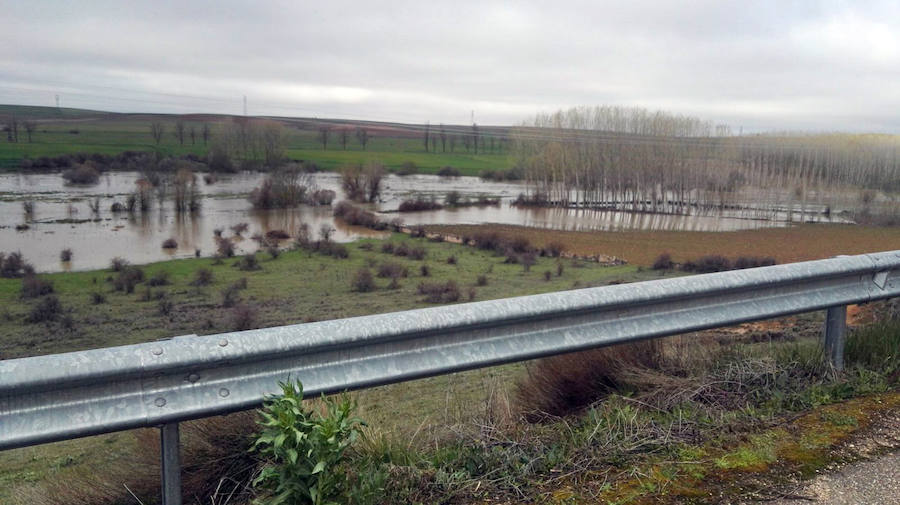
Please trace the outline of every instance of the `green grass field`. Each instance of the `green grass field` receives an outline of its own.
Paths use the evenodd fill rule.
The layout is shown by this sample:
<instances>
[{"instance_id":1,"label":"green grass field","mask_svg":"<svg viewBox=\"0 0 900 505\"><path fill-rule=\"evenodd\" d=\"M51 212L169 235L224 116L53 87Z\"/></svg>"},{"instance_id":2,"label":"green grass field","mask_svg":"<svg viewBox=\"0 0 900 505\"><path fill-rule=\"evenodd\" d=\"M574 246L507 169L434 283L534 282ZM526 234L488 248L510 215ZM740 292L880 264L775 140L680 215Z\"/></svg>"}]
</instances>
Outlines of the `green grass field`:
<instances>
[{"instance_id":1,"label":"green grass field","mask_svg":"<svg viewBox=\"0 0 900 505\"><path fill-rule=\"evenodd\" d=\"M183 146L173 135L175 116L110 114L100 112L65 109L58 115L54 113L55 109L43 107L0 106L0 117L15 113L20 120L32 118L38 123L30 143L24 129L20 127L19 142L7 142L5 136L0 139L0 169L12 170L24 159L79 153L116 154L127 150L142 151L158 151L166 155L206 154L208 148L201 137L202 121L186 119L187 132L193 127L196 134L193 142L187 133ZM392 170L409 161L419 166L422 173L434 173L444 166L456 167L465 175L477 175L483 170L507 169L512 165L509 156L504 152L474 155L458 144L454 152L427 153L420 139L395 136L383 136L375 132L364 151L352 134L345 151L339 144L337 135L333 133L326 150L322 148L315 131L285 126L285 154L289 159L311 161L328 170L333 170L345 165L379 161ZM166 131L158 146L150 135L150 123L161 120ZM214 137L220 124L228 119L223 116L210 116L208 120Z\"/></svg>"}]
</instances>

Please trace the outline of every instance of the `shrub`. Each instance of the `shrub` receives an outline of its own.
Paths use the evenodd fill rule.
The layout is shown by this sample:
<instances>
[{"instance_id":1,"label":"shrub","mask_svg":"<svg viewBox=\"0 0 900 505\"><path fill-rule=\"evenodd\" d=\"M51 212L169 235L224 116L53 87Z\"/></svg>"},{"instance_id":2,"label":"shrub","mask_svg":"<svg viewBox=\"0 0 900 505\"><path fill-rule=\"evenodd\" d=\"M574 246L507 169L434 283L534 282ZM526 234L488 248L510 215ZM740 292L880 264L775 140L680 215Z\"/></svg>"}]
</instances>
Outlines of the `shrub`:
<instances>
[{"instance_id":1,"label":"shrub","mask_svg":"<svg viewBox=\"0 0 900 505\"><path fill-rule=\"evenodd\" d=\"M740 269L753 268L767 266L771 266L776 264L776 260L771 257L751 257L741 256L736 259L733 264L733 269Z\"/></svg>"},{"instance_id":2,"label":"shrub","mask_svg":"<svg viewBox=\"0 0 900 505\"><path fill-rule=\"evenodd\" d=\"M169 272L164 270L159 270L151 277L147 281L148 286L152 286L152 287L168 285L170 283L169 278Z\"/></svg>"},{"instance_id":3,"label":"shrub","mask_svg":"<svg viewBox=\"0 0 900 505\"><path fill-rule=\"evenodd\" d=\"M34 212L35 205L34 201L30 200L26 200L22 202L23 208L23 209L26 214L33 214Z\"/></svg>"},{"instance_id":4,"label":"shrub","mask_svg":"<svg viewBox=\"0 0 900 505\"><path fill-rule=\"evenodd\" d=\"M451 166L445 166L438 170L437 175L443 177L457 177L461 176L461 172L458 169Z\"/></svg>"},{"instance_id":5,"label":"shrub","mask_svg":"<svg viewBox=\"0 0 900 505\"><path fill-rule=\"evenodd\" d=\"M476 284L479 286L486 286L488 283L488 279L486 275L482 274L478 276L476 280Z\"/></svg>"},{"instance_id":6,"label":"shrub","mask_svg":"<svg viewBox=\"0 0 900 505\"><path fill-rule=\"evenodd\" d=\"M176 249L178 246L177 242L174 238L170 238L165 240L162 242L162 248L167 249Z\"/></svg>"},{"instance_id":7,"label":"shrub","mask_svg":"<svg viewBox=\"0 0 900 505\"><path fill-rule=\"evenodd\" d=\"M402 242L396 246L393 250L394 255L402 257L408 256L410 252L410 247L406 242Z\"/></svg>"},{"instance_id":8,"label":"shrub","mask_svg":"<svg viewBox=\"0 0 900 505\"><path fill-rule=\"evenodd\" d=\"M375 285L374 278L371 272L368 268L361 268L354 275L351 286L353 291L362 292L369 292L374 290L376 286Z\"/></svg>"},{"instance_id":9,"label":"shrub","mask_svg":"<svg viewBox=\"0 0 900 505\"><path fill-rule=\"evenodd\" d=\"M261 268L256 257L255 253L251 253L244 256L239 259L233 266L238 268L243 271L249 271L260 270Z\"/></svg>"},{"instance_id":10,"label":"shrub","mask_svg":"<svg viewBox=\"0 0 900 505\"><path fill-rule=\"evenodd\" d=\"M552 272L548 270L546 271L544 271L543 276L544 280L548 282L550 281L552 276Z\"/></svg>"},{"instance_id":11,"label":"shrub","mask_svg":"<svg viewBox=\"0 0 900 505\"><path fill-rule=\"evenodd\" d=\"M236 331L240 331L252 329L255 325L258 310L255 307L248 304L241 303L232 308L232 328Z\"/></svg>"},{"instance_id":12,"label":"shrub","mask_svg":"<svg viewBox=\"0 0 900 505\"><path fill-rule=\"evenodd\" d=\"M94 305L104 304L107 300L105 295L99 292L93 292L91 295L91 300Z\"/></svg>"},{"instance_id":13,"label":"shrub","mask_svg":"<svg viewBox=\"0 0 900 505\"><path fill-rule=\"evenodd\" d=\"M700 258L694 262L689 262L693 270L685 270L688 271L695 271L699 273L707 273L725 271L731 269L731 262L723 256L719 255L708 255Z\"/></svg>"},{"instance_id":14,"label":"shrub","mask_svg":"<svg viewBox=\"0 0 900 505\"><path fill-rule=\"evenodd\" d=\"M40 279L35 275L26 275L22 281L21 294L22 298L35 298L49 294L54 291L52 282Z\"/></svg>"},{"instance_id":15,"label":"shrub","mask_svg":"<svg viewBox=\"0 0 900 505\"><path fill-rule=\"evenodd\" d=\"M393 254L395 249L395 247L394 243L390 242L386 242L382 244L381 248L381 252L387 254Z\"/></svg>"},{"instance_id":16,"label":"shrub","mask_svg":"<svg viewBox=\"0 0 900 505\"><path fill-rule=\"evenodd\" d=\"M309 176L300 174L297 170L286 170L280 170L265 178L259 187L252 189L249 199L254 208L262 209L283 208L294 207L306 201L308 189L310 185L307 179Z\"/></svg>"},{"instance_id":17,"label":"shrub","mask_svg":"<svg viewBox=\"0 0 900 505\"><path fill-rule=\"evenodd\" d=\"M114 287L116 291L123 291L129 294L133 293L136 285L144 281L145 276L143 270L137 267L128 265L122 268L114 280Z\"/></svg>"},{"instance_id":18,"label":"shrub","mask_svg":"<svg viewBox=\"0 0 900 505\"><path fill-rule=\"evenodd\" d=\"M195 286L207 286L213 282L213 272L206 268L200 268L195 271L195 275L193 280L191 281L190 285Z\"/></svg>"},{"instance_id":19,"label":"shrub","mask_svg":"<svg viewBox=\"0 0 900 505\"><path fill-rule=\"evenodd\" d=\"M174 302L167 297L164 296L159 299L157 306L158 311L160 315L165 316L169 316L174 309Z\"/></svg>"},{"instance_id":20,"label":"shrub","mask_svg":"<svg viewBox=\"0 0 900 505\"><path fill-rule=\"evenodd\" d=\"M408 269L400 264L393 262L384 262L378 267L377 276L381 278L391 278L408 277Z\"/></svg>"},{"instance_id":21,"label":"shrub","mask_svg":"<svg viewBox=\"0 0 900 505\"><path fill-rule=\"evenodd\" d=\"M223 228L220 227L218 228L213 229L214 237L221 237L224 230Z\"/></svg>"},{"instance_id":22,"label":"shrub","mask_svg":"<svg viewBox=\"0 0 900 505\"><path fill-rule=\"evenodd\" d=\"M96 184L99 180L99 173L97 169L89 165L81 164L75 167L65 171L62 173L62 177L70 184Z\"/></svg>"},{"instance_id":23,"label":"shrub","mask_svg":"<svg viewBox=\"0 0 900 505\"><path fill-rule=\"evenodd\" d=\"M457 191L454 190L447 193L445 197L445 201L444 202L446 206L453 207L458 206L461 200L461 194Z\"/></svg>"},{"instance_id":24,"label":"shrub","mask_svg":"<svg viewBox=\"0 0 900 505\"><path fill-rule=\"evenodd\" d=\"M33 268L24 258L20 252L16 252L6 255L0 252L0 277L7 278L16 278L31 274L34 272Z\"/></svg>"},{"instance_id":25,"label":"shrub","mask_svg":"<svg viewBox=\"0 0 900 505\"><path fill-rule=\"evenodd\" d=\"M449 257L448 255L446 262L451 265L456 265L457 263L457 259L455 255L450 255Z\"/></svg>"},{"instance_id":26,"label":"shrub","mask_svg":"<svg viewBox=\"0 0 900 505\"><path fill-rule=\"evenodd\" d=\"M277 229L279 230L271 230L266 233L265 237L270 240L282 240L289 239L290 235L283 230Z\"/></svg>"},{"instance_id":27,"label":"shrub","mask_svg":"<svg viewBox=\"0 0 900 505\"><path fill-rule=\"evenodd\" d=\"M239 292L241 288L235 284L231 284L222 290L222 306L226 308L230 308L235 306L240 300L240 296Z\"/></svg>"},{"instance_id":28,"label":"shrub","mask_svg":"<svg viewBox=\"0 0 900 505\"><path fill-rule=\"evenodd\" d=\"M340 201L334 208L333 215L351 225L362 226L375 229L386 229L388 225L379 221L375 214L366 210L355 206L351 203L346 201Z\"/></svg>"},{"instance_id":29,"label":"shrub","mask_svg":"<svg viewBox=\"0 0 900 505\"><path fill-rule=\"evenodd\" d=\"M331 205L336 195L334 191L326 189L320 189L313 192L310 199L310 202L316 205L323 205L321 206Z\"/></svg>"},{"instance_id":30,"label":"shrub","mask_svg":"<svg viewBox=\"0 0 900 505\"><path fill-rule=\"evenodd\" d=\"M60 253L60 260L63 262L67 262L71 261L73 254L72 249L68 248L64 248Z\"/></svg>"},{"instance_id":31,"label":"shrub","mask_svg":"<svg viewBox=\"0 0 900 505\"><path fill-rule=\"evenodd\" d=\"M242 222L237 224L230 227L231 230L234 234L239 236L246 232L249 228L249 224L245 222Z\"/></svg>"},{"instance_id":32,"label":"shrub","mask_svg":"<svg viewBox=\"0 0 900 505\"><path fill-rule=\"evenodd\" d=\"M468 301L474 301L474 300L476 296L477 292L475 288L470 286L468 289L467 293L467 297Z\"/></svg>"},{"instance_id":33,"label":"shrub","mask_svg":"<svg viewBox=\"0 0 900 505\"><path fill-rule=\"evenodd\" d=\"M217 246L217 256L221 258L229 257L233 257L235 254L235 250L234 245L230 239L217 236L215 239Z\"/></svg>"},{"instance_id":34,"label":"shrub","mask_svg":"<svg viewBox=\"0 0 900 505\"><path fill-rule=\"evenodd\" d=\"M129 266L129 262L121 257L114 257L111 261L111 270L115 272L119 272Z\"/></svg>"},{"instance_id":35,"label":"shrub","mask_svg":"<svg viewBox=\"0 0 900 505\"><path fill-rule=\"evenodd\" d=\"M415 225L417 226L412 227L410 232L410 236L414 238L422 238L426 237L426 231L424 226L420 225Z\"/></svg>"},{"instance_id":36,"label":"shrub","mask_svg":"<svg viewBox=\"0 0 900 505\"><path fill-rule=\"evenodd\" d=\"M398 207L398 212L410 212L430 210L437 210L443 208L441 204L432 199L429 199L419 196L414 199L403 200Z\"/></svg>"},{"instance_id":37,"label":"shrub","mask_svg":"<svg viewBox=\"0 0 900 505\"><path fill-rule=\"evenodd\" d=\"M368 163L365 167L358 165L347 166L340 169L341 175L341 186L348 199L361 202L372 202L376 201L381 191L381 185L384 174L384 168L381 164L375 163Z\"/></svg>"},{"instance_id":38,"label":"shrub","mask_svg":"<svg viewBox=\"0 0 900 505\"><path fill-rule=\"evenodd\" d=\"M280 250L276 244L271 244L266 247L267 252L270 256L272 260L277 259L280 255Z\"/></svg>"},{"instance_id":39,"label":"shrub","mask_svg":"<svg viewBox=\"0 0 900 505\"><path fill-rule=\"evenodd\" d=\"M410 161L404 161L396 171L396 174L400 176L406 176L418 173L419 168L414 162Z\"/></svg>"},{"instance_id":40,"label":"shrub","mask_svg":"<svg viewBox=\"0 0 900 505\"><path fill-rule=\"evenodd\" d=\"M420 274L422 277L426 277L430 276L431 272L430 267L426 264L424 264L420 266Z\"/></svg>"},{"instance_id":41,"label":"shrub","mask_svg":"<svg viewBox=\"0 0 900 505\"><path fill-rule=\"evenodd\" d=\"M358 426L363 425L362 420L350 417L356 405L344 394L339 403L332 398L322 396L324 411L308 410L307 403L303 401L302 384L280 383L282 395L267 397L259 414L261 430L253 445L253 450L262 454L267 461L252 485L265 491L263 502L272 505L277 503L296 504L312 503L317 504L344 503L347 483L346 467L343 463L344 453L359 436Z\"/></svg>"},{"instance_id":42,"label":"shrub","mask_svg":"<svg viewBox=\"0 0 900 505\"><path fill-rule=\"evenodd\" d=\"M564 267L562 263L563 262L557 262L556 269L556 276L561 277L564 272Z\"/></svg>"},{"instance_id":43,"label":"shrub","mask_svg":"<svg viewBox=\"0 0 900 505\"><path fill-rule=\"evenodd\" d=\"M424 247L420 246L409 247L408 253L409 257L414 260L423 260L426 255L426 251Z\"/></svg>"},{"instance_id":44,"label":"shrub","mask_svg":"<svg viewBox=\"0 0 900 505\"><path fill-rule=\"evenodd\" d=\"M536 263L536 255L532 252L527 252L519 255L519 261L523 266L524 271L528 272L532 266Z\"/></svg>"},{"instance_id":45,"label":"shrub","mask_svg":"<svg viewBox=\"0 0 900 505\"><path fill-rule=\"evenodd\" d=\"M565 245L559 242L554 241L548 243L542 248L541 253L543 256L547 256L556 258L560 257L565 250Z\"/></svg>"},{"instance_id":46,"label":"shrub","mask_svg":"<svg viewBox=\"0 0 900 505\"><path fill-rule=\"evenodd\" d=\"M420 283L417 289L418 294L425 296L425 301L429 303L447 303L459 301L460 293L458 286L455 281L451 280L445 282L425 283Z\"/></svg>"},{"instance_id":47,"label":"shrub","mask_svg":"<svg viewBox=\"0 0 900 505\"><path fill-rule=\"evenodd\" d=\"M32 309L26 319L30 323L35 323L53 321L57 320L63 312L63 308L61 303L55 295L51 295L41 299Z\"/></svg>"},{"instance_id":48,"label":"shrub","mask_svg":"<svg viewBox=\"0 0 900 505\"><path fill-rule=\"evenodd\" d=\"M667 270L672 269L674 264L669 253L662 253L657 257L652 266L652 270Z\"/></svg>"}]
</instances>

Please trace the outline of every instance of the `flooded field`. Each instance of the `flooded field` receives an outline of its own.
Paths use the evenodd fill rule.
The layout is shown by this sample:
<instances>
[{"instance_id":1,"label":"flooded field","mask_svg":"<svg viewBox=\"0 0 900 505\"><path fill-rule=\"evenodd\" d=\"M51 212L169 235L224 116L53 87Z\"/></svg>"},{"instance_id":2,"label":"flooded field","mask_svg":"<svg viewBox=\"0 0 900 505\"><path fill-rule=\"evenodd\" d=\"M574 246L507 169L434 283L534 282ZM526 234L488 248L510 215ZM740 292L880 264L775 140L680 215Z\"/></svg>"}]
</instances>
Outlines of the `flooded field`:
<instances>
[{"instance_id":1,"label":"flooded field","mask_svg":"<svg viewBox=\"0 0 900 505\"><path fill-rule=\"evenodd\" d=\"M249 230L234 239L238 254L255 251L258 245L249 237L273 230L284 230L293 236L303 222L315 232L324 224L335 227L335 240L346 241L383 234L365 228L350 226L332 217L330 207L300 206L292 209L254 210L246 198L249 192L261 182L265 174L250 172L226 176L218 175L216 182L207 185L202 174L197 178L202 197L202 210L196 214L174 212L171 195L160 204L154 197L153 208L146 213L111 212L111 206L133 192L140 174L136 172L112 172L103 174L97 184L85 186L67 185L59 174L0 174L0 252L20 251L41 272L72 269L81 270L107 266L113 257L122 257L136 264L172 258L211 255L215 252L214 229L224 229L224 236L232 236L230 226L248 222ZM755 219L739 210L696 212L690 215L565 208L517 207L510 203L528 188L522 183L486 182L474 177L443 178L429 175L391 176L384 178L382 197L372 208L390 218L400 216L406 224L469 224L494 223L577 231L665 230L678 231L730 231L789 226L792 221L823 220L820 209L806 209L803 215L793 215L782 209L764 219ZM431 211L396 214L400 201L419 194L440 201L452 190L473 199L481 195L499 198L502 202L496 206L451 208ZM339 176L334 173L320 173L309 176L316 187L336 191L340 200ZM60 262L60 250L70 248L73 252L72 262ZM174 238L178 248L162 249L162 241ZM23 204L27 201L35 202L33 211L27 214ZM93 213L89 205L99 198L99 212Z\"/></svg>"}]
</instances>

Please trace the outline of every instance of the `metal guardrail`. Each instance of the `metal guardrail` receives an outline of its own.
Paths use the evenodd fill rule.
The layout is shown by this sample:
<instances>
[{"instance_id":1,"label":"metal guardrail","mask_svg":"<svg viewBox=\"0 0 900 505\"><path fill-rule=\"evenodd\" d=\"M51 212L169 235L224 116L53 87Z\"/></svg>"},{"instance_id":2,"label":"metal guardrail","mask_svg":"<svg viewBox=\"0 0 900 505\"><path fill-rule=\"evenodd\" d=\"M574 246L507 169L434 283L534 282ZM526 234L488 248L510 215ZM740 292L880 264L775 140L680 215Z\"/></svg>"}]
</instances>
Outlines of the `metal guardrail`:
<instances>
[{"instance_id":1,"label":"metal guardrail","mask_svg":"<svg viewBox=\"0 0 900 505\"><path fill-rule=\"evenodd\" d=\"M301 380L308 395L362 388L620 343L665 336L828 308L825 342L836 369L841 369L846 305L900 296L900 250L751 269L560 292L206 336L184 336L158 342L0 361L0 450L141 427L162 426L164 504L180 504L177 422L258 407L264 395L278 392L277 383L290 377Z\"/></svg>"}]
</instances>

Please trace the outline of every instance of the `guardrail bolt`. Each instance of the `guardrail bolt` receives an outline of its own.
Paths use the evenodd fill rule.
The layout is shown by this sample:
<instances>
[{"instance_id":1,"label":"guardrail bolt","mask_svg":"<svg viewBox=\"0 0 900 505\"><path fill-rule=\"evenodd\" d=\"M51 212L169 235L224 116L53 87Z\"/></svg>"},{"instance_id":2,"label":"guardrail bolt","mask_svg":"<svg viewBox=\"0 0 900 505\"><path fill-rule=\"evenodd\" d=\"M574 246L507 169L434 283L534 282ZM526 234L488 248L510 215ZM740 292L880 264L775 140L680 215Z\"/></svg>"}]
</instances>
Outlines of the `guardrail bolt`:
<instances>
[{"instance_id":1,"label":"guardrail bolt","mask_svg":"<svg viewBox=\"0 0 900 505\"><path fill-rule=\"evenodd\" d=\"M187 379L190 383L194 383L198 381L199 379L199 375L194 373L192 373L188 375Z\"/></svg>"},{"instance_id":2,"label":"guardrail bolt","mask_svg":"<svg viewBox=\"0 0 900 505\"><path fill-rule=\"evenodd\" d=\"M165 406L167 402L166 401L164 398L160 397L156 399L155 399L154 403L157 407L161 407Z\"/></svg>"},{"instance_id":3,"label":"guardrail bolt","mask_svg":"<svg viewBox=\"0 0 900 505\"><path fill-rule=\"evenodd\" d=\"M228 341L226 338L222 338L218 343L218 344L220 347L224 347L228 345Z\"/></svg>"},{"instance_id":4,"label":"guardrail bolt","mask_svg":"<svg viewBox=\"0 0 900 505\"><path fill-rule=\"evenodd\" d=\"M163 354L163 349L158 347L152 350L152 354L158 356Z\"/></svg>"},{"instance_id":5,"label":"guardrail bolt","mask_svg":"<svg viewBox=\"0 0 900 505\"><path fill-rule=\"evenodd\" d=\"M228 389L226 388L221 388L219 391L219 395L224 398L228 396L230 393Z\"/></svg>"}]
</instances>

